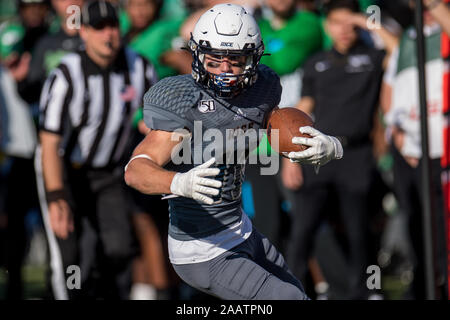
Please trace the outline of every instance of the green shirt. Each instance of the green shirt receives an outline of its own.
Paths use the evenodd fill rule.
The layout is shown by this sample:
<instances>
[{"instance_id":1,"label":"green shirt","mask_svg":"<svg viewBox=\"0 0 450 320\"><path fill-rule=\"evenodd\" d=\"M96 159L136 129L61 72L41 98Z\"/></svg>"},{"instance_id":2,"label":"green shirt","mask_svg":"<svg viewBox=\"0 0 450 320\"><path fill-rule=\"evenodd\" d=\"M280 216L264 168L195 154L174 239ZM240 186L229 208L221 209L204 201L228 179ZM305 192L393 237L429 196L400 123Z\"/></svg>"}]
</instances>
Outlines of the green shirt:
<instances>
[{"instance_id":1,"label":"green shirt","mask_svg":"<svg viewBox=\"0 0 450 320\"><path fill-rule=\"evenodd\" d=\"M159 20L155 22L142 32L133 38L129 44L131 48L149 60L154 66L158 76L161 79L165 77L176 75L178 73L174 69L161 63L160 58L164 53L172 48L172 40L179 35L179 29L184 19L177 19L175 20Z\"/></svg>"},{"instance_id":2,"label":"green shirt","mask_svg":"<svg viewBox=\"0 0 450 320\"><path fill-rule=\"evenodd\" d=\"M265 19L259 20L259 25L264 43L266 47L266 52L272 54L269 56L263 56L261 60L261 64L266 64L280 75L290 74L303 65L303 64L308 57L322 48L322 28L319 18L313 13L305 11L299 11L290 18L282 28L276 30L270 25L270 20Z\"/></svg>"},{"instance_id":3,"label":"green shirt","mask_svg":"<svg viewBox=\"0 0 450 320\"><path fill-rule=\"evenodd\" d=\"M184 6L177 0L165 0L161 9L161 14L159 19L153 23L145 30L135 37L129 44L131 48L152 62L160 79L170 76L176 75L177 71L172 68L162 64L160 60L161 55L172 48L172 43L173 39L179 36L179 30L188 13ZM124 36L131 28L131 22L125 10L121 10L119 15L121 32Z\"/></svg>"}]
</instances>

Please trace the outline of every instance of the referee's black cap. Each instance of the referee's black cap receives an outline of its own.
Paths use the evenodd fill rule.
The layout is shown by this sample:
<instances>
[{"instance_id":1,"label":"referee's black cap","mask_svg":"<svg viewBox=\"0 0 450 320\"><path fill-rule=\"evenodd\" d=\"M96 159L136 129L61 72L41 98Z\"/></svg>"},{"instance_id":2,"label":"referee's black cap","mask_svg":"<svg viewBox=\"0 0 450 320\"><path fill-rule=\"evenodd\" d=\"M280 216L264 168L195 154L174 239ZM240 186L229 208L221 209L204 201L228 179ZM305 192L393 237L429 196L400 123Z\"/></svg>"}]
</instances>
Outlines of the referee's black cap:
<instances>
[{"instance_id":1,"label":"referee's black cap","mask_svg":"<svg viewBox=\"0 0 450 320\"><path fill-rule=\"evenodd\" d=\"M90 0L85 3L82 10L82 24L90 26L96 29L101 29L107 25L112 26L119 26L118 10L113 4L108 1L102 0Z\"/></svg>"}]
</instances>

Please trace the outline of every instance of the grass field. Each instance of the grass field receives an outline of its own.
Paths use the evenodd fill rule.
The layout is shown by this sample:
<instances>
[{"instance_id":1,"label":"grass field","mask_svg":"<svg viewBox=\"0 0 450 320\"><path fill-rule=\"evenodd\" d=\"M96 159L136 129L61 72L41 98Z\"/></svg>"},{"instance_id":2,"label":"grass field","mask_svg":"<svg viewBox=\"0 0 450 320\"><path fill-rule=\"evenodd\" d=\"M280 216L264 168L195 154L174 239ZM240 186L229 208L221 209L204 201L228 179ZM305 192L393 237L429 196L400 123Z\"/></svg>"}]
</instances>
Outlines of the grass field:
<instances>
[{"instance_id":1,"label":"grass field","mask_svg":"<svg viewBox=\"0 0 450 320\"><path fill-rule=\"evenodd\" d=\"M46 266L26 266L22 269L24 284L24 299L41 299L47 295L45 281L46 276L47 268ZM2 300L6 298L7 273L4 268L0 268L0 299Z\"/></svg>"}]
</instances>

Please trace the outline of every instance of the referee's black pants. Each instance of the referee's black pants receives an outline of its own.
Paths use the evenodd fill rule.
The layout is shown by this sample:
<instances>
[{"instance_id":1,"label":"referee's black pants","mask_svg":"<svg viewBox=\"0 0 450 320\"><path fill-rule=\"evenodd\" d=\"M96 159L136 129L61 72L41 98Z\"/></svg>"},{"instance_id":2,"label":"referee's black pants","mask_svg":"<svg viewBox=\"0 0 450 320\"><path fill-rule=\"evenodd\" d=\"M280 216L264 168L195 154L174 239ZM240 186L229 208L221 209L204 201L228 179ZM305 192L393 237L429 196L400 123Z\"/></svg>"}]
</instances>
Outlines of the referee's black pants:
<instances>
[{"instance_id":1,"label":"referee's black pants","mask_svg":"<svg viewBox=\"0 0 450 320\"><path fill-rule=\"evenodd\" d=\"M292 220L291 237L288 245L287 254L288 264L296 277L304 282L308 269L308 260L312 253L316 234L326 214L331 215L340 214L340 223L344 225L348 255L347 259L348 273L341 276L348 277L348 292L347 299L365 299L368 295L366 284L366 271L368 260L368 201L370 188L374 170L371 146L367 144L356 148L344 150L344 159L331 162L320 168L319 174L315 174L313 166L306 165L302 166L304 182L292 204ZM324 212L330 207L329 202L331 198L337 201L335 208L332 212Z\"/></svg>"},{"instance_id":2,"label":"referee's black pants","mask_svg":"<svg viewBox=\"0 0 450 320\"><path fill-rule=\"evenodd\" d=\"M74 169L70 167L67 171L67 186L71 194L70 205L74 216L75 230L67 240L57 239L61 252L62 263L65 271L69 265L79 265L81 270L81 289L68 290L69 298L89 298L128 299L132 281L132 259L136 254L136 243L132 229L131 214L132 207L130 203L129 195L123 180L123 169L119 167L113 170L109 169L102 170Z\"/></svg>"},{"instance_id":3,"label":"referee's black pants","mask_svg":"<svg viewBox=\"0 0 450 320\"><path fill-rule=\"evenodd\" d=\"M394 186L395 194L399 204L400 210L400 214L405 214L411 243L414 253L414 278L409 291L410 298L418 299L422 300L426 298L426 294L424 260L425 255L423 247L423 231L422 208L423 203L422 180L421 174L422 166L422 161L420 161L418 167L414 168L410 166L396 148L391 148L394 160ZM447 255L445 229L444 207L443 192L441 180L442 169L440 163L440 159L431 159L431 200L434 211L433 232L433 240L435 251L436 284L438 287L438 298L445 298L448 292L446 289Z\"/></svg>"}]
</instances>

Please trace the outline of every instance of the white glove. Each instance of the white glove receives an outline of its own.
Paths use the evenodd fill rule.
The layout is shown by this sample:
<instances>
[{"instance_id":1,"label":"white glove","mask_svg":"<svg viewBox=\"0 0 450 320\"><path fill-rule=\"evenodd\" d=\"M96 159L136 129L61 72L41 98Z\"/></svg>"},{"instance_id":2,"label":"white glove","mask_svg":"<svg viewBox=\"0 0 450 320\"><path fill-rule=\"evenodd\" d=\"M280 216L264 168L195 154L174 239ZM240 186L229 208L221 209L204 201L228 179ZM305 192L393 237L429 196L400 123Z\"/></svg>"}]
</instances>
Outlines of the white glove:
<instances>
[{"instance_id":1,"label":"white glove","mask_svg":"<svg viewBox=\"0 0 450 320\"><path fill-rule=\"evenodd\" d=\"M297 162L303 164L312 164L320 166L325 164L334 159L341 159L343 156L343 149L339 140L332 136L328 136L309 126L304 127L300 127L299 130L302 134L309 134L313 138L297 137L292 138L292 143L302 145L310 146L309 148L303 151L295 152L290 152L288 156L292 162Z\"/></svg>"},{"instance_id":2,"label":"white glove","mask_svg":"<svg viewBox=\"0 0 450 320\"><path fill-rule=\"evenodd\" d=\"M216 176L220 173L220 169L216 168L208 168L215 163L215 158L213 158L208 161L192 169L185 173L177 173L173 178L170 188L173 194L193 199L211 205L214 201L210 196L215 196L219 194L218 188L222 187L222 182L212 179L206 177Z\"/></svg>"}]
</instances>

